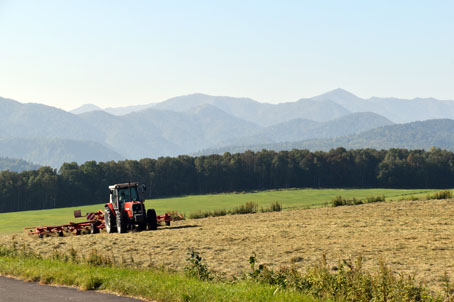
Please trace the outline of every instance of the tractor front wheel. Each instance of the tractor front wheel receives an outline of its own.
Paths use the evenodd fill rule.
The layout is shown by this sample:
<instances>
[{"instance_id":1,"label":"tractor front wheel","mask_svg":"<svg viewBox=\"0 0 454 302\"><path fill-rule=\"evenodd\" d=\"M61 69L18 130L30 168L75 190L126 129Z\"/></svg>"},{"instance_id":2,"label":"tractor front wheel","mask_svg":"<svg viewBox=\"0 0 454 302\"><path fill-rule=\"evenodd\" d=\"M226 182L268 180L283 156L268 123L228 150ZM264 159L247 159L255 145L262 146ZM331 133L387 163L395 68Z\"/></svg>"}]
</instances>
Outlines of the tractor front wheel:
<instances>
[{"instance_id":1,"label":"tractor front wheel","mask_svg":"<svg viewBox=\"0 0 454 302\"><path fill-rule=\"evenodd\" d=\"M127 233L128 223L129 216L128 218L127 213L122 211L121 213L117 213L117 229L118 233Z\"/></svg>"},{"instance_id":2,"label":"tractor front wheel","mask_svg":"<svg viewBox=\"0 0 454 302\"><path fill-rule=\"evenodd\" d=\"M147 225L149 230L156 230L157 228L157 218L156 213L154 209L150 209L148 210L147 211L146 219L147 221Z\"/></svg>"},{"instance_id":3,"label":"tractor front wheel","mask_svg":"<svg viewBox=\"0 0 454 302\"><path fill-rule=\"evenodd\" d=\"M105 212L104 210L105 224L106 232L108 233L112 233L116 231L116 228L115 217L110 208L106 207Z\"/></svg>"}]
</instances>

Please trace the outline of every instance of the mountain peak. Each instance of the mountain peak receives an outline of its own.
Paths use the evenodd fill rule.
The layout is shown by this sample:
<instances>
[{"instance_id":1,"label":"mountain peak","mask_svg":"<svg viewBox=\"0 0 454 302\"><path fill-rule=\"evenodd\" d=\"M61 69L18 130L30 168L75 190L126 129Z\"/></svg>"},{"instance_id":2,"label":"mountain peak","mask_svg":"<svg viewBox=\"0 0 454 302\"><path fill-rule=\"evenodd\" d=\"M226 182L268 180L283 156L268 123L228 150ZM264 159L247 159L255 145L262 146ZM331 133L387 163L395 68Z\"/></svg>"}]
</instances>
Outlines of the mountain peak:
<instances>
[{"instance_id":1,"label":"mountain peak","mask_svg":"<svg viewBox=\"0 0 454 302\"><path fill-rule=\"evenodd\" d=\"M341 88L336 89L318 96L312 98L317 101L330 101L335 103L343 107L347 110L351 112L363 112L370 111L367 101Z\"/></svg>"},{"instance_id":2,"label":"mountain peak","mask_svg":"<svg viewBox=\"0 0 454 302\"><path fill-rule=\"evenodd\" d=\"M70 113L77 114L85 113L88 112L92 111L103 110L103 109L93 104L85 104L81 106L74 109L70 111Z\"/></svg>"},{"instance_id":3,"label":"mountain peak","mask_svg":"<svg viewBox=\"0 0 454 302\"><path fill-rule=\"evenodd\" d=\"M318 98L323 97L327 97L344 98L358 98L357 96L350 92L341 88L337 88L337 89L332 90L317 97Z\"/></svg>"}]
</instances>

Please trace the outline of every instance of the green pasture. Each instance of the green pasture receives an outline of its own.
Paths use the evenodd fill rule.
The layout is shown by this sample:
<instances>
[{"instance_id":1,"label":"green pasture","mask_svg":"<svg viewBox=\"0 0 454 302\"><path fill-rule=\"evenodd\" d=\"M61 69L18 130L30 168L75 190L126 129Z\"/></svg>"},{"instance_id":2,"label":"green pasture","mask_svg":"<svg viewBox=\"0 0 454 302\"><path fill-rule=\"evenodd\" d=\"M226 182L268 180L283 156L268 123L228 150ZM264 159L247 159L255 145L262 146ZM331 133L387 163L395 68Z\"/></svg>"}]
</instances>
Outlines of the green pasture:
<instances>
[{"instance_id":1,"label":"green pasture","mask_svg":"<svg viewBox=\"0 0 454 302\"><path fill-rule=\"evenodd\" d=\"M436 192L440 190L414 189L296 189L286 189L284 190L277 190L246 193L209 194L147 200L145 204L147 208L155 208L158 214L160 214L170 211L176 211L182 214L187 214L198 211L209 211L219 209L231 209L246 202L255 202L260 206L267 207L274 202L278 202L282 204L285 209L295 208L316 207L322 206L331 201L335 197L340 195L348 199L355 197L359 199L371 196L380 196L385 195L388 200L398 200L406 196L424 197L429 193ZM71 221L76 222L81 221L85 218L73 218L73 211L81 209L82 213L93 212L103 208L103 204L86 206L32 211L15 212L9 213L0 213L0 233L10 233L23 231L24 227L47 225L56 225L69 223Z\"/></svg>"}]
</instances>

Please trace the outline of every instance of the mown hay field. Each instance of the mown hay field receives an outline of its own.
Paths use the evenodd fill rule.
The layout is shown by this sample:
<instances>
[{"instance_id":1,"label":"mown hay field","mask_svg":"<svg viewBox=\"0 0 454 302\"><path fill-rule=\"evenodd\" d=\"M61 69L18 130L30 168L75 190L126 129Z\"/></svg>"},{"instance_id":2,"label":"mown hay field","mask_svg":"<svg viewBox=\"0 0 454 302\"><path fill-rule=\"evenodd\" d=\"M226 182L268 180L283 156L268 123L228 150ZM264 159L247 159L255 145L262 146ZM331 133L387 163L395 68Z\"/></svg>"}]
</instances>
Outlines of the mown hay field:
<instances>
[{"instance_id":1,"label":"mown hay field","mask_svg":"<svg viewBox=\"0 0 454 302\"><path fill-rule=\"evenodd\" d=\"M436 290L442 286L441 279L445 273L454 278L454 200L434 200L430 201L408 201L377 203L354 206L330 207L291 210L279 212L227 216L194 220L179 221L168 227L163 227L156 231L122 234L105 234L39 238L25 234L1 235L0 243L10 244L13 236L18 243L28 245L37 252L47 256L57 252L66 252L73 248L81 255L95 249L100 253L113 257L117 263L131 263L143 266L151 265L180 270L186 265L187 252L190 248L198 251L208 264L209 269L231 276L247 272L249 268L248 259L251 254L256 253L258 261L273 267L292 266L302 270L315 263L325 254L330 264L334 267L339 259L363 257L365 268L376 270L380 261L384 262L397 272L415 274L416 279Z\"/></svg>"},{"instance_id":2,"label":"mown hay field","mask_svg":"<svg viewBox=\"0 0 454 302\"><path fill-rule=\"evenodd\" d=\"M406 196L412 196L421 197L439 190L415 189L383 189L292 189L264 191L249 193L235 193L217 194L197 195L147 200L145 204L147 208L155 208L158 214L162 214L169 211L176 211L182 214L188 214L199 211L209 211L223 209L229 210L247 202L255 202L261 207L269 207L271 203L278 202L286 208L316 207L321 206L331 201L335 196L340 195L346 198L365 198L369 196L380 196L385 195L388 200L396 200ZM82 221L74 219L73 214L74 210L82 209L82 213L94 212L104 208L104 204L96 204L94 205L34 211L30 211L7 213L0 213L0 233L22 232L24 227L66 224L70 221Z\"/></svg>"}]
</instances>

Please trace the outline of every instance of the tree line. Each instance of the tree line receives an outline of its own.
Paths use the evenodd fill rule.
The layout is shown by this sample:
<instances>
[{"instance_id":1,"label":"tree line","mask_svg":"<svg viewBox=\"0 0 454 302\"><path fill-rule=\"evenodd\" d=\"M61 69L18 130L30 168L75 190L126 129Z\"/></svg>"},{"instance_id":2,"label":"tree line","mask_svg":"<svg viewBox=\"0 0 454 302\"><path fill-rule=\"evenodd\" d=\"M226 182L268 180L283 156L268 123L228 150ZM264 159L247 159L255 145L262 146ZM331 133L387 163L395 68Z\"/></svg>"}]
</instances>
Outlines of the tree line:
<instances>
[{"instance_id":1,"label":"tree line","mask_svg":"<svg viewBox=\"0 0 454 302\"><path fill-rule=\"evenodd\" d=\"M379 150L369 149L347 150L341 147L327 152L302 150L282 151L278 152L266 150L258 152L248 151L234 154L226 153L222 155L163 157L156 159L149 159L102 162L89 161L79 165L75 163L64 163L59 170L46 167L20 173L7 171L0 172L0 212L6 212L75 206L108 202L108 186L112 184L133 181L141 182L147 186L146 198L152 198L196 194L288 188L360 188L375 187L398 188L452 188L454 177L454 152L433 148L429 151L400 149Z\"/></svg>"}]
</instances>

